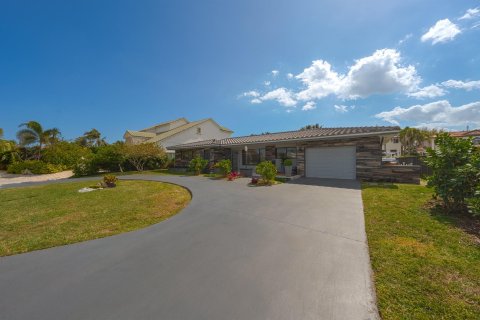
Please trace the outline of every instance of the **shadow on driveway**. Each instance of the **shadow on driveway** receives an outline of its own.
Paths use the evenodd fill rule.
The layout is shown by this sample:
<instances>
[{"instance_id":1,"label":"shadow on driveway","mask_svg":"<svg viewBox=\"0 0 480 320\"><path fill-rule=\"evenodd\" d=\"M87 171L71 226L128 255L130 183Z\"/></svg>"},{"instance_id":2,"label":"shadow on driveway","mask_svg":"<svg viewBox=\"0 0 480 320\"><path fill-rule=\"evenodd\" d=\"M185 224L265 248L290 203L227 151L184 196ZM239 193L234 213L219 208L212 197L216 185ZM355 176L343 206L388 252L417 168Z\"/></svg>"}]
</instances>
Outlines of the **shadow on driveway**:
<instances>
[{"instance_id":1,"label":"shadow on driveway","mask_svg":"<svg viewBox=\"0 0 480 320\"><path fill-rule=\"evenodd\" d=\"M360 182L356 180L338 179L334 179L312 178L298 178L287 183L291 184L306 185L317 186L337 188L349 189L360 190L361 186Z\"/></svg>"}]
</instances>

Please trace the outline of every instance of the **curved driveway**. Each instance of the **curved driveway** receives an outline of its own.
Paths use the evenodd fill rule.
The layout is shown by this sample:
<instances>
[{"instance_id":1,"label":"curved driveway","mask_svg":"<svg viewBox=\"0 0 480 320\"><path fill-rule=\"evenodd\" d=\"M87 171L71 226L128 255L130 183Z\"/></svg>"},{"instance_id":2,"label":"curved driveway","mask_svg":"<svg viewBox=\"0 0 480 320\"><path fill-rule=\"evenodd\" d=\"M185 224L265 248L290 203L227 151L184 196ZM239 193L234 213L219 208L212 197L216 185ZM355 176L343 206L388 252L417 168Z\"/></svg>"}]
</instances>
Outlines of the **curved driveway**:
<instances>
[{"instance_id":1,"label":"curved driveway","mask_svg":"<svg viewBox=\"0 0 480 320\"><path fill-rule=\"evenodd\" d=\"M190 205L179 214L163 222L138 231L86 242L13 256L0 258L0 319L136 319L246 319L376 319L377 315L372 290L368 252L365 235L361 195L358 182L321 181L304 179L297 183L255 188L246 186L247 180L242 178L234 182L218 181L195 177L137 175L123 178L144 179L172 182L188 187L194 196Z\"/></svg>"}]
</instances>

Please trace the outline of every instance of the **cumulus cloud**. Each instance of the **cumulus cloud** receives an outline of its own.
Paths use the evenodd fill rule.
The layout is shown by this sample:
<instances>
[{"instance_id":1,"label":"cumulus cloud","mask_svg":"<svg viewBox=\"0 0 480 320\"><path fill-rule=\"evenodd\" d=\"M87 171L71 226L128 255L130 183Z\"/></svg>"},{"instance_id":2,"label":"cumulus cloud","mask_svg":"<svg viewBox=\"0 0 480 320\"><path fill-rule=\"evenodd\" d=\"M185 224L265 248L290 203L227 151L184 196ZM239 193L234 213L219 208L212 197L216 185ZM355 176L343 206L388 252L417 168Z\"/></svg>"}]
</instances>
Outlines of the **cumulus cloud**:
<instances>
[{"instance_id":1,"label":"cumulus cloud","mask_svg":"<svg viewBox=\"0 0 480 320\"><path fill-rule=\"evenodd\" d=\"M355 107L354 105L350 106L344 105L334 105L334 107L335 111L341 113L345 113L349 112L349 111L354 109Z\"/></svg>"},{"instance_id":2,"label":"cumulus cloud","mask_svg":"<svg viewBox=\"0 0 480 320\"><path fill-rule=\"evenodd\" d=\"M398 125L402 122L411 122L416 123L420 126L438 127L453 126L461 126L471 123L478 125L480 125L480 101L475 102L456 107L452 106L446 99L422 105L415 105L407 108L397 107L390 111L385 111L375 115L375 117L396 125Z\"/></svg>"},{"instance_id":3,"label":"cumulus cloud","mask_svg":"<svg viewBox=\"0 0 480 320\"><path fill-rule=\"evenodd\" d=\"M316 105L315 102L311 101L307 102L302 108L303 111L306 111L316 109Z\"/></svg>"},{"instance_id":4,"label":"cumulus cloud","mask_svg":"<svg viewBox=\"0 0 480 320\"><path fill-rule=\"evenodd\" d=\"M290 79L294 78L294 75L291 73L287 73L287 75L286 75L288 79Z\"/></svg>"},{"instance_id":5,"label":"cumulus cloud","mask_svg":"<svg viewBox=\"0 0 480 320\"><path fill-rule=\"evenodd\" d=\"M417 90L413 92L408 93L408 96L413 97L419 99L429 98L433 98L443 96L446 94L446 91L440 87L436 85L430 85L425 87L424 87Z\"/></svg>"},{"instance_id":6,"label":"cumulus cloud","mask_svg":"<svg viewBox=\"0 0 480 320\"><path fill-rule=\"evenodd\" d=\"M264 81L264 85L266 86L270 86L271 82L269 81Z\"/></svg>"},{"instance_id":7,"label":"cumulus cloud","mask_svg":"<svg viewBox=\"0 0 480 320\"><path fill-rule=\"evenodd\" d=\"M461 17L460 16L459 20L468 20L474 18L478 16L480 16L480 7L476 7L478 8L472 8L467 10L465 14Z\"/></svg>"},{"instance_id":8,"label":"cumulus cloud","mask_svg":"<svg viewBox=\"0 0 480 320\"><path fill-rule=\"evenodd\" d=\"M436 22L436 24L429 29L426 33L422 35L421 40L422 42L431 41L433 45L440 43L444 43L453 40L457 35L461 33L461 31L457 25L453 23L448 19L444 19Z\"/></svg>"},{"instance_id":9,"label":"cumulus cloud","mask_svg":"<svg viewBox=\"0 0 480 320\"><path fill-rule=\"evenodd\" d=\"M294 107L297 103L297 102L294 98L294 94L290 91L284 88L279 88L266 93L266 94L260 97L259 96L259 100L264 101L272 100L276 101L281 105L287 107Z\"/></svg>"},{"instance_id":10,"label":"cumulus cloud","mask_svg":"<svg viewBox=\"0 0 480 320\"><path fill-rule=\"evenodd\" d=\"M279 73L279 71L277 70L272 70L271 72L273 77L276 77Z\"/></svg>"},{"instance_id":11,"label":"cumulus cloud","mask_svg":"<svg viewBox=\"0 0 480 320\"><path fill-rule=\"evenodd\" d=\"M359 59L351 66L346 74L340 74L334 71L329 63L323 60L312 61L312 65L295 77L307 87L296 95L299 100L307 100L320 99L331 94L343 99L350 99L363 98L375 94L383 94L399 92L408 92L413 90L417 87L421 80L416 71L415 67L411 65L405 66L400 64L401 58L400 53L393 49L384 49L376 51L370 56Z\"/></svg>"},{"instance_id":12,"label":"cumulus cloud","mask_svg":"<svg viewBox=\"0 0 480 320\"><path fill-rule=\"evenodd\" d=\"M480 80L474 81L467 81L467 82L456 80L450 80L442 82L442 85L449 88L459 89L463 89L467 91L470 91L474 89L480 89Z\"/></svg>"}]
</instances>

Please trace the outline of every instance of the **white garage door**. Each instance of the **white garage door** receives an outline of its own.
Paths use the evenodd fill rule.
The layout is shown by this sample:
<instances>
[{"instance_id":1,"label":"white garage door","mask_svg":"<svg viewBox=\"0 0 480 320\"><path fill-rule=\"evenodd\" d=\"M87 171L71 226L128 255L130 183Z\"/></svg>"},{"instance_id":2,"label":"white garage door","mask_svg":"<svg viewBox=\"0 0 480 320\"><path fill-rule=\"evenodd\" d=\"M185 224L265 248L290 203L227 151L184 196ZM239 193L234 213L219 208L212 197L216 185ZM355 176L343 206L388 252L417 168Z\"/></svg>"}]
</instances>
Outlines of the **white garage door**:
<instances>
[{"instance_id":1,"label":"white garage door","mask_svg":"<svg viewBox=\"0 0 480 320\"><path fill-rule=\"evenodd\" d=\"M353 145L348 147L327 147L307 148L305 157L306 175L308 177L326 178L345 179L356 179L356 149Z\"/></svg>"}]
</instances>

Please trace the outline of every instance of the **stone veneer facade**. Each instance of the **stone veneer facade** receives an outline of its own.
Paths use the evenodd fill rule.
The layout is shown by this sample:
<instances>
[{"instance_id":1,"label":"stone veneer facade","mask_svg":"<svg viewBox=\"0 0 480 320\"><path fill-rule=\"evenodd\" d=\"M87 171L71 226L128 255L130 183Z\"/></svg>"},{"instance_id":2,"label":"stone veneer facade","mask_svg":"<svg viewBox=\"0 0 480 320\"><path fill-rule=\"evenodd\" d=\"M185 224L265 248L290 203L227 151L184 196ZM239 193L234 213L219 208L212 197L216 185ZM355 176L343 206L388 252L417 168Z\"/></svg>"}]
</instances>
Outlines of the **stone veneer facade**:
<instances>
[{"instance_id":1,"label":"stone veneer facade","mask_svg":"<svg viewBox=\"0 0 480 320\"><path fill-rule=\"evenodd\" d=\"M382 165L382 151L381 138L378 136L368 136L367 137L334 139L327 139L307 141L293 142L289 146L297 146L297 174L305 176L305 149L311 147L331 147L352 146L356 146L356 176L358 180L367 181L379 181L420 184L420 166L398 166ZM231 158L231 149L227 147L217 148L190 150L199 155L206 150L205 154L209 160L210 166L219 160ZM265 156L266 160L275 160L275 146L274 144L265 146ZM185 167L189 165L186 161L176 157L175 164L178 167Z\"/></svg>"}]
</instances>

